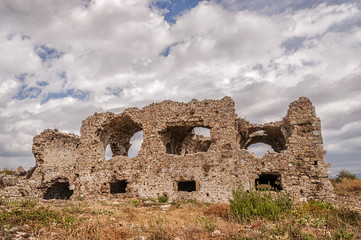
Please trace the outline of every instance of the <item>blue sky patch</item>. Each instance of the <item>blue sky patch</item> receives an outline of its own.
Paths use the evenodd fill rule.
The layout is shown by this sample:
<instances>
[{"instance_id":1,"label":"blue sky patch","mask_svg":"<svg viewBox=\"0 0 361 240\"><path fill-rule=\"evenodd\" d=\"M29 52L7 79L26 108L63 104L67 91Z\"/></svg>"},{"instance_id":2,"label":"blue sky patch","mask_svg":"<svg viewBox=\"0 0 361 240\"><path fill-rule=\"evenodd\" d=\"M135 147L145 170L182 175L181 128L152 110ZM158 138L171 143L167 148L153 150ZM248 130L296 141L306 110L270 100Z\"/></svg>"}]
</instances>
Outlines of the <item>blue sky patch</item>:
<instances>
[{"instance_id":1,"label":"blue sky patch","mask_svg":"<svg viewBox=\"0 0 361 240\"><path fill-rule=\"evenodd\" d=\"M60 58L64 53L55 49L56 48L52 48L45 46L47 45L39 45L41 46L36 46L34 50L39 57L41 58L42 62L45 62L54 59Z\"/></svg>"},{"instance_id":2,"label":"blue sky patch","mask_svg":"<svg viewBox=\"0 0 361 240\"><path fill-rule=\"evenodd\" d=\"M63 98L70 97L77 99L82 100L86 99L89 95L89 93L88 91L84 91L77 89L72 88L65 91L57 92L52 92L47 95L41 102L41 104L44 104L51 99L59 99Z\"/></svg>"},{"instance_id":3,"label":"blue sky patch","mask_svg":"<svg viewBox=\"0 0 361 240\"><path fill-rule=\"evenodd\" d=\"M45 81L37 81L36 83L37 85L42 87L50 85L49 84L49 83Z\"/></svg>"},{"instance_id":4,"label":"blue sky patch","mask_svg":"<svg viewBox=\"0 0 361 240\"><path fill-rule=\"evenodd\" d=\"M23 100L29 98L37 98L42 91L40 88L34 87L29 87L29 89L25 83L21 88L19 92L12 98L19 100Z\"/></svg>"},{"instance_id":5,"label":"blue sky patch","mask_svg":"<svg viewBox=\"0 0 361 240\"><path fill-rule=\"evenodd\" d=\"M153 1L151 6L163 10L167 10L164 14L164 18L167 22L171 23L175 23L176 21L176 17L181 15L186 11L193 8L198 5L198 3L202 1L203 0L156 0L154 1Z\"/></svg>"},{"instance_id":6,"label":"blue sky patch","mask_svg":"<svg viewBox=\"0 0 361 240\"><path fill-rule=\"evenodd\" d=\"M26 77L28 76L28 73L24 73L17 75L14 77L22 82L24 82Z\"/></svg>"},{"instance_id":7,"label":"blue sky patch","mask_svg":"<svg viewBox=\"0 0 361 240\"><path fill-rule=\"evenodd\" d=\"M170 49L170 48L179 44L180 43L182 42L176 42L172 44L165 48L160 54L161 55L165 57L167 57L169 55Z\"/></svg>"}]
</instances>

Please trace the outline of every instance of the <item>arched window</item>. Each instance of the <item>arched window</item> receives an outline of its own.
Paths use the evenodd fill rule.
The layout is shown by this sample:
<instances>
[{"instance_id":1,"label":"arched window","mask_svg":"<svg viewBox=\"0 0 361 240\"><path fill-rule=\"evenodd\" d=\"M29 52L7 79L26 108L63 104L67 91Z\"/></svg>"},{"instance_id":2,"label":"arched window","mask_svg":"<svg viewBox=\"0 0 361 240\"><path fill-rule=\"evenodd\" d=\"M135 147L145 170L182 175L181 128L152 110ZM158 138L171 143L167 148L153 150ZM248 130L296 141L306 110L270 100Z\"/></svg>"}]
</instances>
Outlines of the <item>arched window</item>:
<instances>
[{"instance_id":1,"label":"arched window","mask_svg":"<svg viewBox=\"0 0 361 240\"><path fill-rule=\"evenodd\" d=\"M130 140L130 147L128 151L128 157L133 158L137 156L139 151L140 151L141 146L143 141L143 130L139 131L132 136Z\"/></svg>"},{"instance_id":2,"label":"arched window","mask_svg":"<svg viewBox=\"0 0 361 240\"><path fill-rule=\"evenodd\" d=\"M240 145L241 149L247 149L250 151L254 152L259 156L263 152L273 149L274 152L280 152L286 149L286 141L281 129L281 126L257 126L255 127L245 128L240 131Z\"/></svg>"},{"instance_id":3,"label":"arched window","mask_svg":"<svg viewBox=\"0 0 361 240\"><path fill-rule=\"evenodd\" d=\"M106 147L105 154L105 160L110 160L113 156L113 154L109 143Z\"/></svg>"},{"instance_id":4,"label":"arched window","mask_svg":"<svg viewBox=\"0 0 361 240\"><path fill-rule=\"evenodd\" d=\"M104 157L106 161L116 156L122 156L135 157L140 149L143 138L143 133L141 125L135 122L128 116L119 116L106 125L100 136L102 141L104 145Z\"/></svg>"},{"instance_id":5,"label":"arched window","mask_svg":"<svg viewBox=\"0 0 361 240\"><path fill-rule=\"evenodd\" d=\"M160 133L167 154L185 155L200 152L207 152L211 144L211 133L210 135L211 130L210 128L201 126L197 127L179 126L170 126Z\"/></svg>"}]
</instances>

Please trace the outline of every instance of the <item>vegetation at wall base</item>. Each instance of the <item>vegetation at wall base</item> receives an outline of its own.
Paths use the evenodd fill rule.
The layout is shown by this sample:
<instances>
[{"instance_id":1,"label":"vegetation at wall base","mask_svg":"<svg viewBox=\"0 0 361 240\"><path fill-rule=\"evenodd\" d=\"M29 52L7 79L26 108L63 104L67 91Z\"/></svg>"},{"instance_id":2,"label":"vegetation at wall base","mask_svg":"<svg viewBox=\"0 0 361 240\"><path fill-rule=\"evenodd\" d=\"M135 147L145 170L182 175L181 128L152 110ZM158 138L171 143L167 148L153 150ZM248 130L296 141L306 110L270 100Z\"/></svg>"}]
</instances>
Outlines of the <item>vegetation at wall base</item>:
<instances>
[{"instance_id":1,"label":"vegetation at wall base","mask_svg":"<svg viewBox=\"0 0 361 240\"><path fill-rule=\"evenodd\" d=\"M339 201L334 203L316 200L299 203L294 203L288 195L282 192L253 190L245 191L241 187L233 190L233 196L229 203L215 204L205 203L193 200L176 201L162 195L157 198L134 198L130 199L112 198L99 200L79 199L70 200L12 199L0 197L0 239L22 239L18 236L34 237L39 240L52 239L178 239L184 240L193 239L234 239L238 240L255 239L344 240L361 239L361 216L359 211L352 210L349 205ZM339 182L333 181L338 199L345 200L350 199L354 202L359 201L360 197L359 185L361 180L345 177Z\"/></svg>"},{"instance_id":2,"label":"vegetation at wall base","mask_svg":"<svg viewBox=\"0 0 361 240\"><path fill-rule=\"evenodd\" d=\"M14 239L20 231L41 240L46 239L173 239L178 238L183 240L194 239L322 239L351 239L361 236L361 214L346 208L339 208L328 202L314 200L300 204L294 204L281 193L254 192L234 191L238 200L232 200L230 204L212 204L193 201L178 201L174 203L166 204L139 198L137 204L125 199L75 201L59 200L13 200L1 198L0 211L0 239ZM247 220L245 215L237 217L232 201L236 201L243 199L255 204L252 212L247 213ZM266 206L260 205L258 201L268 201ZM270 214L265 213L266 209L272 209Z\"/></svg>"},{"instance_id":3,"label":"vegetation at wall base","mask_svg":"<svg viewBox=\"0 0 361 240\"><path fill-rule=\"evenodd\" d=\"M288 195L282 192L262 191L258 191L252 190L246 191L241 187L240 187L232 191L233 199L230 199L230 212L238 221L243 222L241 221L249 222L255 218L264 218L268 220L279 220L283 215L288 213L293 207L292 201Z\"/></svg>"}]
</instances>

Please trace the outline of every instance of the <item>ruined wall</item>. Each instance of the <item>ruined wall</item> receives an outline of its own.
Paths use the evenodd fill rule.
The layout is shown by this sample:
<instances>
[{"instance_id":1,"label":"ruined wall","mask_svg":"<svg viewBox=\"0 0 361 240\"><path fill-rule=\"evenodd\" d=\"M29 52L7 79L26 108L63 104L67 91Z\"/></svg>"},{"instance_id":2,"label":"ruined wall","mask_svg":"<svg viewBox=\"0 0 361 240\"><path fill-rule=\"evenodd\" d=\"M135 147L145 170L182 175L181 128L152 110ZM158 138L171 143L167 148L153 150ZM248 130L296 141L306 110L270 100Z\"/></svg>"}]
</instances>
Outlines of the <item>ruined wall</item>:
<instances>
[{"instance_id":1,"label":"ruined wall","mask_svg":"<svg viewBox=\"0 0 361 240\"><path fill-rule=\"evenodd\" d=\"M147 106L142 109L130 108L119 114L110 113L96 113L83 121L79 136L47 130L34 138L33 152L38 166L31 178L36 179L39 192L45 198L66 198L80 196L86 197L99 196L155 198L165 194L171 199L194 199L210 202L227 202L234 188L243 185L245 189L264 187L270 182L270 189L287 191L298 200L313 199L333 199L332 186L327 177L329 164L325 162L320 123L310 100L304 97L290 104L287 114L281 121L262 124L253 124L236 116L233 100L227 96L220 100L193 100L188 103L165 101ZM138 131L143 131L143 142L137 157L128 158L131 137ZM246 150L250 145L260 142L270 145L275 152L268 152L261 158ZM202 127L210 129L210 137L195 135L194 127ZM111 148L114 156L109 160L105 161L105 150L108 144Z\"/></svg>"}]
</instances>

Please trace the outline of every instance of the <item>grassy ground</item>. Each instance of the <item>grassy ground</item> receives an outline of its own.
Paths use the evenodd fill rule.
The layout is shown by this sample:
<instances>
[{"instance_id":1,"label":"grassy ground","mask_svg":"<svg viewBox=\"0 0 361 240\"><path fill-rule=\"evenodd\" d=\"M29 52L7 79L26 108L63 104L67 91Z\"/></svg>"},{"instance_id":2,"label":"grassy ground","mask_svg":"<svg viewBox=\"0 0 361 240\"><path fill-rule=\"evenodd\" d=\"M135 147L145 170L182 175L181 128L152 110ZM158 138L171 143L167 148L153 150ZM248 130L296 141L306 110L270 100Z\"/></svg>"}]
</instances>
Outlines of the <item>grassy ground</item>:
<instances>
[{"instance_id":1,"label":"grassy ground","mask_svg":"<svg viewBox=\"0 0 361 240\"><path fill-rule=\"evenodd\" d=\"M157 199L126 199L88 200L78 199L70 201L64 200L40 200L26 199L9 201L11 200L0 197L0 239L20 239L24 238L31 239L175 239L179 240L194 239L326 239L361 239L361 216L359 212L351 210L341 205L318 201L311 201L296 205L286 199L284 195L273 197L266 192L253 192L247 193L239 189L234 192L234 199L228 204L207 204L194 201L170 202L164 196ZM345 197L353 199L353 203L360 204L359 200L361 185L360 179L351 179L345 178L338 181L334 181L335 191L341 198Z\"/></svg>"}]
</instances>

